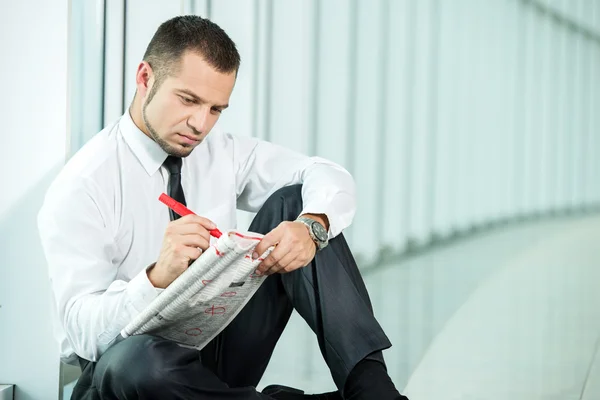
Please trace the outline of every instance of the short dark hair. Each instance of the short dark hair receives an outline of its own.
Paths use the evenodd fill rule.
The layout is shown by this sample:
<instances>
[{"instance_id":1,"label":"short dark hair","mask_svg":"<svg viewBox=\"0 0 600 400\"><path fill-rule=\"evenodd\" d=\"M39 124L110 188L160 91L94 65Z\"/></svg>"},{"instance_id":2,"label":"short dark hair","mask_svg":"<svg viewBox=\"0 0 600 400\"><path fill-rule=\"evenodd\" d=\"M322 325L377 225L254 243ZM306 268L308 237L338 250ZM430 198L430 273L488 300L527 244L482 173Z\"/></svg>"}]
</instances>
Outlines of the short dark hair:
<instances>
[{"instance_id":1,"label":"short dark hair","mask_svg":"<svg viewBox=\"0 0 600 400\"><path fill-rule=\"evenodd\" d=\"M218 71L224 73L237 72L240 64L240 56L233 41L218 25L207 19L194 15L186 15L172 18L162 23L156 31L145 52L143 59L149 63L155 74L156 84L160 85L167 76L172 75L178 70L180 60L184 52L193 51L200 55L207 63Z\"/></svg>"}]
</instances>

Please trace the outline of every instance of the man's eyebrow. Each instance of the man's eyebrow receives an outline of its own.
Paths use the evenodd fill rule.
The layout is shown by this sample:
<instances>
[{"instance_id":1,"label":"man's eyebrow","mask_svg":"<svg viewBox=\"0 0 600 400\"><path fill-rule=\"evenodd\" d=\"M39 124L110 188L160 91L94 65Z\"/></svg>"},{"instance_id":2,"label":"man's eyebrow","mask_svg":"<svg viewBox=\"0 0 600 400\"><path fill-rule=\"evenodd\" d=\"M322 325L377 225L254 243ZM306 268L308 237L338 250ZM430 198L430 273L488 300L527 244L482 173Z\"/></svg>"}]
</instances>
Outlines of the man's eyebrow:
<instances>
[{"instance_id":1,"label":"man's eyebrow","mask_svg":"<svg viewBox=\"0 0 600 400\"><path fill-rule=\"evenodd\" d=\"M191 97L196 101L200 103L207 103L207 101L194 93L192 91L185 89L177 89L177 91L186 94ZM225 105L216 105L213 107L221 109L226 109L229 105L227 104L223 104Z\"/></svg>"}]
</instances>

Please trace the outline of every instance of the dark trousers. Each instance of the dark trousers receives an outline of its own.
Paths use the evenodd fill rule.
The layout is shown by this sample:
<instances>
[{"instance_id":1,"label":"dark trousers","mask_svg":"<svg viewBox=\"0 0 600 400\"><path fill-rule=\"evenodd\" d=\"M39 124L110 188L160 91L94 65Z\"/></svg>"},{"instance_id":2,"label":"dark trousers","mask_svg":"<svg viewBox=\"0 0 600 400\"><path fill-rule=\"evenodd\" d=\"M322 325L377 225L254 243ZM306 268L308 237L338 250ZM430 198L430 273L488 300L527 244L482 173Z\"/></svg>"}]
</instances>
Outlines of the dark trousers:
<instances>
[{"instance_id":1,"label":"dark trousers","mask_svg":"<svg viewBox=\"0 0 600 400\"><path fill-rule=\"evenodd\" d=\"M174 343L151 335L140 335L127 338L108 349L96 363L82 361L83 372L74 390L72 399L270 399L255 390L266 368L275 347L294 309L299 313L316 334L322 354L330 370L336 386L342 391L350 372L357 363L365 358L384 362L381 350L388 348L391 344L373 315L371 304L363 280L343 235L339 235L323 250L318 253L310 265L287 274L274 274L268 277L253 297L228 327L201 351L181 347ZM250 225L249 230L266 234L283 221L294 220L302 210L301 185L282 188L269 198Z\"/></svg>"}]
</instances>

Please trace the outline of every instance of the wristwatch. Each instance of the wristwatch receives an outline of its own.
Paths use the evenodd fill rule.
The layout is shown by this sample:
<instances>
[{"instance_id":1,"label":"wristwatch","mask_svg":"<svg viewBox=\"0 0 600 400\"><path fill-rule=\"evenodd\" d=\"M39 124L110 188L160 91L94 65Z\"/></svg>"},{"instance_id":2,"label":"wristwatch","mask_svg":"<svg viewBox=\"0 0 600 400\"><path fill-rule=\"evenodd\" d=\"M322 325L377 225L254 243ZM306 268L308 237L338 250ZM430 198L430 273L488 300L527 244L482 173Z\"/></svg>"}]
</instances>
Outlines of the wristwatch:
<instances>
[{"instance_id":1,"label":"wristwatch","mask_svg":"<svg viewBox=\"0 0 600 400\"><path fill-rule=\"evenodd\" d=\"M317 221L307 217L299 217L295 220L304 224L308 229L310 236L317 246L318 251L324 249L328 244L328 233L324 226Z\"/></svg>"}]
</instances>

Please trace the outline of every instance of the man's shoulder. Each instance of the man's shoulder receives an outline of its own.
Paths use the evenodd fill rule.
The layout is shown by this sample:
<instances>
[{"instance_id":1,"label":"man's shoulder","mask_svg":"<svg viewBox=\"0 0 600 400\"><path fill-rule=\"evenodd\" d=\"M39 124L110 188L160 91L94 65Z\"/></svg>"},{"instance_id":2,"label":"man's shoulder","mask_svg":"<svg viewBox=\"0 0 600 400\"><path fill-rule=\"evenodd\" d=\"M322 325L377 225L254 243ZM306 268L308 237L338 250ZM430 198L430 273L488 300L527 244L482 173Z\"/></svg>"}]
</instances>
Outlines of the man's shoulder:
<instances>
[{"instance_id":1,"label":"man's shoulder","mask_svg":"<svg viewBox=\"0 0 600 400\"><path fill-rule=\"evenodd\" d=\"M207 135L205 140L208 147L212 147L216 149L220 149L222 150L228 148L232 143L234 139L235 135L225 131L220 128L215 127L211 132Z\"/></svg>"},{"instance_id":2,"label":"man's shoulder","mask_svg":"<svg viewBox=\"0 0 600 400\"><path fill-rule=\"evenodd\" d=\"M53 181L49 189L58 188L69 191L79 190L93 186L93 182L98 179L99 175L104 175L118 166L117 154L118 142L117 128L119 124L114 124L105 128L96 134L91 138L67 160L65 164Z\"/></svg>"},{"instance_id":3,"label":"man's shoulder","mask_svg":"<svg viewBox=\"0 0 600 400\"><path fill-rule=\"evenodd\" d=\"M207 137L206 140L211 143L217 145L226 145L231 146L240 141L266 142L265 140L255 137L249 134L240 133L236 132L232 132L228 130L224 130L223 128L215 127L210 133Z\"/></svg>"},{"instance_id":4,"label":"man's shoulder","mask_svg":"<svg viewBox=\"0 0 600 400\"><path fill-rule=\"evenodd\" d=\"M235 136L221 129L215 127L206 137L202 145L202 150L199 151L195 150L196 156L204 159L207 155L203 152L208 152L210 159L215 158L230 157L233 153L235 138Z\"/></svg>"},{"instance_id":5,"label":"man's shoulder","mask_svg":"<svg viewBox=\"0 0 600 400\"><path fill-rule=\"evenodd\" d=\"M244 150L248 147L254 147L258 143L262 141L261 139L247 135L234 133L220 129L214 129L207 137L206 141L207 147L212 153L220 153L225 152L232 155L241 150Z\"/></svg>"}]
</instances>

